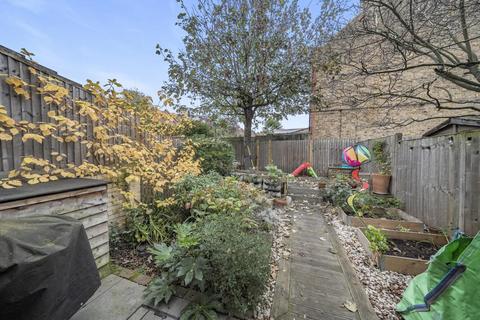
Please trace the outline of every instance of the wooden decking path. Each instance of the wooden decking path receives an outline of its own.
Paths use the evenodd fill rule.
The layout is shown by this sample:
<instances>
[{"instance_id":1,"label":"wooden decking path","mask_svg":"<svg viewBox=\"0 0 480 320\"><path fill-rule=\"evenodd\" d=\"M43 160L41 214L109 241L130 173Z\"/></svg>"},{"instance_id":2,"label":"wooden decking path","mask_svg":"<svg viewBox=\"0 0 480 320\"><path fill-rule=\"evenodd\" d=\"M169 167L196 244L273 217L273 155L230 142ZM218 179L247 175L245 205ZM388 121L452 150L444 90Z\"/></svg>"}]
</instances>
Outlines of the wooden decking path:
<instances>
[{"instance_id":1,"label":"wooden decking path","mask_svg":"<svg viewBox=\"0 0 480 320\"><path fill-rule=\"evenodd\" d=\"M275 320L306 319L325 320L336 320L369 319L360 315L366 313L371 315L370 311L351 312L343 305L348 301L354 302L360 309L364 307L364 298L358 296L358 291L355 285L355 277L344 264L348 264L343 251L338 245L336 237L324 220L321 214L321 206L318 202L318 193L301 192L302 194L293 195L294 200L291 213L293 217L292 232L289 242L291 253L289 259L281 262L277 282L272 315ZM312 195L311 200L308 195Z\"/></svg>"}]
</instances>

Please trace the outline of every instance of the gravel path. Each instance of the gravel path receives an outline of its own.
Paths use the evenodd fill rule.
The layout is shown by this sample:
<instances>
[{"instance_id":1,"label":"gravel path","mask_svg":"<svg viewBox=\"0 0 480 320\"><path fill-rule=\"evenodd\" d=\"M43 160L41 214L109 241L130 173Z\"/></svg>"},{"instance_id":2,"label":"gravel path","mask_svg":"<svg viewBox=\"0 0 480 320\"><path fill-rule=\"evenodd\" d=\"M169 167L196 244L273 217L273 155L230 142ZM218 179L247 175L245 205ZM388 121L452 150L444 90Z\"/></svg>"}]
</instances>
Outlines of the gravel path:
<instances>
[{"instance_id":1,"label":"gravel path","mask_svg":"<svg viewBox=\"0 0 480 320\"><path fill-rule=\"evenodd\" d=\"M374 309L379 319L392 320L402 319L395 311L396 304L400 301L402 295L408 283L413 277L389 271L381 271L373 265L367 254L358 240L353 227L344 225L338 217L337 212L338 208L333 207L323 202L321 211L327 218L329 222L334 228L340 240L344 247L348 257L352 264L357 276L363 285Z\"/></svg>"}]
</instances>

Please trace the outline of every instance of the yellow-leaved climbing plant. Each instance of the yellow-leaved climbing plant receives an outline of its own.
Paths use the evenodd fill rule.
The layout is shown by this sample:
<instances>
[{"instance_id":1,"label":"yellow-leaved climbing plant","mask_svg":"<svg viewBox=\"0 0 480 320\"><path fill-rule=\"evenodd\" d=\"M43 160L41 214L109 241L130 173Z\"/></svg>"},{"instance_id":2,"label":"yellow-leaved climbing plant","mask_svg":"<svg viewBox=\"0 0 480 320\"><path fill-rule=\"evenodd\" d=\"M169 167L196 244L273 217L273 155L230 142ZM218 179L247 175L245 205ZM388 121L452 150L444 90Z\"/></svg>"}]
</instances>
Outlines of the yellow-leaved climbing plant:
<instances>
[{"instance_id":1,"label":"yellow-leaved climbing plant","mask_svg":"<svg viewBox=\"0 0 480 320\"><path fill-rule=\"evenodd\" d=\"M19 168L9 172L8 176L0 180L0 186L6 189L18 187L24 183L33 184L68 178L103 175L115 180L121 176L127 183L136 180L148 185L155 191L160 192L170 183L176 182L186 174L198 174L200 170L199 162L195 158L194 150L188 142L175 138L192 124L188 117L167 112L153 105L151 98L135 91L125 89L113 78L103 87L97 82L88 81L84 89L91 93L92 99L86 100L72 100L68 90L55 78L43 75L33 68L29 68L32 77L36 77L38 84L34 86L16 77L7 77L5 81L16 94L26 99L31 99L29 91L39 95L49 108L48 117L49 121L41 122L17 121L10 117L5 107L0 104L0 140L9 141L19 134L23 142L30 141L40 144L45 143L47 137L60 143L80 143L86 159L81 164L68 163L66 155L53 147L50 157L39 158L32 156L23 157Z\"/></svg>"}]
</instances>

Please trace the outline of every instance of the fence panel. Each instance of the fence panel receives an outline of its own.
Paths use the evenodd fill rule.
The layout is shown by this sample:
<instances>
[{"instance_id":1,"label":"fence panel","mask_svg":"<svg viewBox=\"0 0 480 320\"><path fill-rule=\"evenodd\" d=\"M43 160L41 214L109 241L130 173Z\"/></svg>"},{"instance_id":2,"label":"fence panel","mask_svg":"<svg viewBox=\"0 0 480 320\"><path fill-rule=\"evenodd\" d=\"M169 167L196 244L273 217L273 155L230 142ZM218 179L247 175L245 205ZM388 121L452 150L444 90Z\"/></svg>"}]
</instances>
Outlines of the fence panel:
<instances>
[{"instance_id":1,"label":"fence panel","mask_svg":"<svg viewBox=\"0 0 480 320\"><path fill-rule=\"evenodd\" d=\"M393 162L393 182L392 193L403 201L408 213L422 220L428 225L440 228L450 233L458 228L472 235L480 230L480 200L478 196L480 189L480 132L473 132L454 135L412 140L401 141L396 147Z\"/></svg>"},{"instance_id":2,"label":"fence panel","mask_svg":"<svg viewBox=\"0 0 480 320\"><path fill-rule=\"evenodd\" d=\"M17 53L4 47L0 46L0 104L6 107L8 115L17 121L26 121L36 123L45 123L52 122L47 112L55 111L60 115L79 122L84 125L85 137L80 138L77 142L60 142L50 136L44 137L43 143L37 143L32 140L22 141L23 133L14 135L12 141L0 141L0 177L7 175L11 170L18 169L24 157L31 156L44 159L61 168L65 168L68 163L79 165L85 160L93 162L93 155L87 156L86 146L81 144L81 140L93 140L93 124L90 118L79 114L78 107L75 102L80 100L92 102L93 98L91 93L85 90L82 85L58 75L55 71L44 67L26 59ZM68 107L61 110L53 103L47 104L37 90L41 86L37 76L32 73L29 68L35 69L37 74L53 79L58 85L67 89L68 93L67 101ZM29 93L29 99L15 93L13 89L6 83L5 79L12 76L18 78L29 84L23 88ZM134 124L137 120L132 117L128 123L121 123L115 131L135 139L139 137ZM58 162L51 152L57 152L66 156ZM101 164L111 163L112 159L99 158Z\"/></svg>"},{"instance_id":3,"label":"fence panel","mask_svg":"<svg viewBox=\"0 0 480 320\"><path fill-rule=\"evenodd\" d=\"M313 150L312 165L318 175L322 175L327 176L328 166L334 166L341 165L342 161L342 150L347 147L356 143L354 139L336 139L330 138L328 139L318 139L312 140L313 144Z\"/></svg>"},{"instance_id":4,"label":"fence panel","mask_svg":"<svg viewBox=\"0 0 480 320\"><path fill-rule=\"evenodd\" d=\"M392 177L391 193L402 200L408 213L420 219L430 226L440 228L450 233L455 229L459 228L471 235L480 230L480 160L480 131L444 136L410 140L403 140L397 135L359 142L365 145L372 151L376 141L383 140L387 143L387 151L391 155ZM257 162L259 169L263 169L270 161L286 172L292 172L301 162L310 161L319 175L326 175L328 167L341 164L341 149L358 142L350 139L329 139L270 141L259 141L257 151L259 149ZM373 158L372 162L362 167L362 172L369 173L378 172L378 167Z\"/></svg>"}]
</instances>

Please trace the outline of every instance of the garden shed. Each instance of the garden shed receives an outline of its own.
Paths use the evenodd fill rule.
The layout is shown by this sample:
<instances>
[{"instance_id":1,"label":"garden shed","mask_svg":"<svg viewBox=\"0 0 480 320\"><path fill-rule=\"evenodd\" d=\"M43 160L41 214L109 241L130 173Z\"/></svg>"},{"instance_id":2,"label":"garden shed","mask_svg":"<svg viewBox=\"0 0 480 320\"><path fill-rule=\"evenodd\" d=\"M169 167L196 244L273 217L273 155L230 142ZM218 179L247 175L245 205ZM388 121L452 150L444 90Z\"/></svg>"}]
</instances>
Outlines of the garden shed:
<instances>
[{"instance_id":1,"label":"garden shed","mask_svg":"<svg viewBox=\"0 0 480 320\"><path fill-rule=\"evenodd\" d=\"M423 134L423 137L430 137L442 135L453 134L461 132L468 131L480 130L480 119L460 118L450 118L428 131Z\"/></svg>"},{"instance_id":2,"label":"garden shed","mask_svg":"<svg viewBox=\"0 0 480 320\"><path fill-rule=\"evenodd\" d=\"M63 179L35 185L26 185L13 189L2 189L0 192L0 219L16 217L23 217L39 215L50 215L54 214L65 215L80 220L84 225L95 260L96 264L99 269L109 263L109 241L107 205L108 207L107 186L107 182L102 180L88 179L79 178L77 179Z\"/></svg>"}]
</instances>

